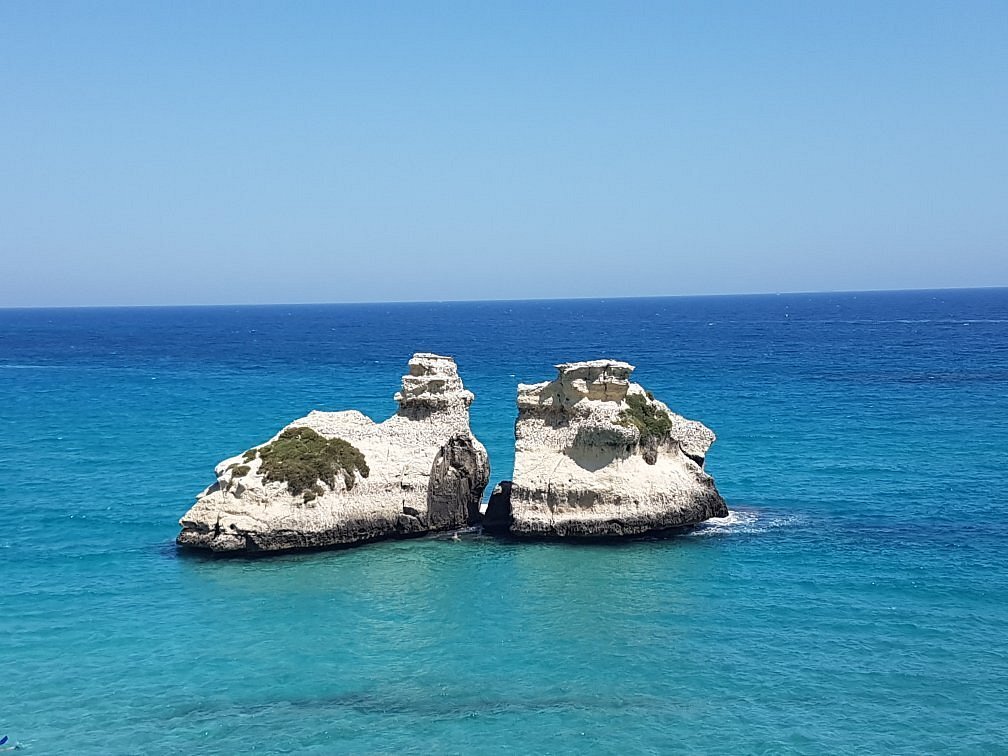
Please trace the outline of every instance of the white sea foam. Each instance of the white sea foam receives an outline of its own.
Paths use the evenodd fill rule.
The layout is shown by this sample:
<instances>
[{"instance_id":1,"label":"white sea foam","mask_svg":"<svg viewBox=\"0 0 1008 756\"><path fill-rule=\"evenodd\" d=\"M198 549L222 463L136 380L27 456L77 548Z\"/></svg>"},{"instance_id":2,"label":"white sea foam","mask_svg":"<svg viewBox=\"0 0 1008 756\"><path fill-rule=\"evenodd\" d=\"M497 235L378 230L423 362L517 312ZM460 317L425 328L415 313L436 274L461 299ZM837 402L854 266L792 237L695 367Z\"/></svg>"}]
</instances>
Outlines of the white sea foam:
<instances>
[{"instance_id":1,"label":"white sea foam","mask_svg":"<svg viewBox=\"0 0 1008 756\"><path fill-rule=\"evenodd\" d=\"M68 366L56 365L43 365L21 364L11 363L9 364L0 364L0 369L35 370L64 369Z\"/></svg>"},{"instance_id":2,"label":"white sea foam","mask_svg":"<svg viewBox=\"0 0 1008 756\"><path fill-rule=\"evenodd\" d=\"M731 510L727 517L717 518L712 518L700 524L692 531L692 535L712 535L752 528L758 520L758 514L754 511Z\"/></svg>"},{"instance_id":3,"label":"white sea foam","mask_svg":"<svg viewBox=\"0 0 1008 756\"><path fill-rule=\"evenodd\" d=\"M729 511L729 516L721 518L712 518L696 526L689 534L695 536L709 536L743 534L757 534L780 528L797 526L803 523L803 518L795 515L787 515L748 509L735 509Z\"/></svg>"}]
</instances>

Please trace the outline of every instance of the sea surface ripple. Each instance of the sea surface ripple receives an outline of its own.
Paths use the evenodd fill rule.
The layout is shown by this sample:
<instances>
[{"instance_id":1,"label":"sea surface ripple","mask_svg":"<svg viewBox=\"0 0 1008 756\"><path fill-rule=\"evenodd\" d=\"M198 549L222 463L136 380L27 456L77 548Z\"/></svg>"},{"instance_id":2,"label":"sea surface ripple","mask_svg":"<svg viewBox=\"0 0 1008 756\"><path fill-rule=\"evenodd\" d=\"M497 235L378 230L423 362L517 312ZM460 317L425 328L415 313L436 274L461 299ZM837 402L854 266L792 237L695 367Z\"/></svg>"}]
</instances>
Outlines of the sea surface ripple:
<instances>
[{"instance_id":1,"label":"sea surface ripple","mask_svg":"<svg viewBox=\"0 0 1008 756\"><path fill-rule=\"evenodd\" d=\"M1008 289L960 291L530 302L0 311L0 587L0 729L35 754L379 752L1008 753ZM517 543L469 534L459 542L432 538L257 560L214 560L176 550L177 520L211 478L214 463L262 441L310 409L358 408L379 419L394 411L393 393L413 351L451 353L474 394L473 429L490 450L494 482L511 474L516 383L550 379L555 362L606 356L636 364L635 378L676 410L711 426L720 436L707 461L732 512L686 534L599 545Z\"/></svg>"}]
</instances>

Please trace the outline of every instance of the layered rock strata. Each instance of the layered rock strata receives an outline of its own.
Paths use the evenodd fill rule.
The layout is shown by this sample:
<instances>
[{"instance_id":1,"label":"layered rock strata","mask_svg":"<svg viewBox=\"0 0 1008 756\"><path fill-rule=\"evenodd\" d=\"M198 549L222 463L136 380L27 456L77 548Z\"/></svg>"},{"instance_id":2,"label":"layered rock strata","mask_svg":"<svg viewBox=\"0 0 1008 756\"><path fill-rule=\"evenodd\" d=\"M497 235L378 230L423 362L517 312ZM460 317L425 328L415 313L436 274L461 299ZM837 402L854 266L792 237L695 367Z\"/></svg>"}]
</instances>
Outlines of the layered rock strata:
<instances>
[{"instance_id":1,"label":"layered rock strata","mask_svg":"<svg viewBox=\"0 0 1008 756\"><path fill-rule=\"evenodd\" d=\"M221 462L216 468L216 482L199 495L194 506L181 518L177 544L220 552L281 551L352 544L463 527L477 517L481 497L490 475L486 451L469 429L469 409L474 395L464 387L452 358L420 352L409 361L409 373L402 378L402 388L395 396L400 408L394 416L378 424L356 410L329 412L314 411L287 426L267 443Z\"/></svg>"},{"instance_id":2,"label":"layered rock strata","mask_svg":"<svg viewBox=\"0 0 1008 756\"><path fill-rule=\"evenodd\" d=\"M516 450L514 479L497 486L485 512L489 525L499 530L506 521L512 535L590 537L631 535L692 525L712 517L727 516L728 510L711 477L704 470L705 455L716 437L705 425L677 415L638 384L629 381L634 366L620 361L597 360L558 365L557 380L518 387L518 417L515 428Z\"/></svg>"}]
</instances>

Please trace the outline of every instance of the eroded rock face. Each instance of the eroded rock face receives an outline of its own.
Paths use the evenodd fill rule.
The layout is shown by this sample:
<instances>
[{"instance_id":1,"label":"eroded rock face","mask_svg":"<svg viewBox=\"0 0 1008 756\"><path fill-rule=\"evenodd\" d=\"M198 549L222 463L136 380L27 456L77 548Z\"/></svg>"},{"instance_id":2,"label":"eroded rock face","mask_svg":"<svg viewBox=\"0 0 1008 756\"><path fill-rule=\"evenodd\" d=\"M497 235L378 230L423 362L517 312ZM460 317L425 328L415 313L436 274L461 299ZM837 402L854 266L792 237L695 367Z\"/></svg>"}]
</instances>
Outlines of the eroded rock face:
<instances>
[{"instance_id":1,"label":"eroded rock face","mask_svg":"<svg viewBox=\"0 0 1008 756\"><path fill-rule=\"evenodd\" d=\"M567 536L584 537L629 535L691 525L713 517L728 516L727 506L703 466L707 452L716 435L701 423L681 417L629 379L634 367L623 361L599 360L558 365L557 380L518 387L515 472L508 503L506 485L495 489L494 511L500 513L510 508L512 534L524 536Z\"/></svg>"},{"instance_id":2,"label":"eroded rock face","mask_svg":"<svg viewBox=\"0 0 1008 756\"><path fill-rule=\"evenodd\" d=\"M395 397L400 406L396 414L379 424L357 411L315 412L293 422L270 440L275 441L289 428L308 428L327 439L341 438L362 454L367 467L332 476L332 485L317 480L314 487L293 494L289 482L264 479L263 458L253 450L221 462L215 469L217 481L198 496L196 503L181 519L177 544L225 552L277 551L349 544L458 528L467 524L476 512L490 473L486 451L469 429L469 409L474 395L464 388L452 358L420 352L409 361L409 371Z\"/></svg>"}]
</instances>

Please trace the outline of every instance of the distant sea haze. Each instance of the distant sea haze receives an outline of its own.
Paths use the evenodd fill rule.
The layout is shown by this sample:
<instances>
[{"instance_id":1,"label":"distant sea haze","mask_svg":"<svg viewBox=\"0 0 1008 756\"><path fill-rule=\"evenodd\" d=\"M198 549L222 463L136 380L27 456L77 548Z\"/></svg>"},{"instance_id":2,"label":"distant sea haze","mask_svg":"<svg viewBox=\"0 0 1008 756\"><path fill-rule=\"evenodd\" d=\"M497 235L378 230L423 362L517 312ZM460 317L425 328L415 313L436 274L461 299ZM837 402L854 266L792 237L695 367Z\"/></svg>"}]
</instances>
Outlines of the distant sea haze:
<instances>
[{"instance_id":1,"label":"distant sea haze","mask_svg":"<svg viewBox=\"0 0 1008 756\"><path fill-rule=\"evenodd\" d=\"M2 610L0 636L4 691L0 729L38 753L313 751L724 752L1000 752L1008 741L1004 628L1008 622L1008 472L1008 289L511 302L0 310L0 460ZM216 462L263 441L308 410L356 408L380 419L395 410L392 396L411 354L418 350L453 355L474 400L471 427L490 452L493 482L512 472L516 383L550 379L558 362L609 356L636 364L635 378L673 409L710 426L719 435L706 461L733 513L682 536L589 546L427 538L346 550L255 560L213 560L182 554L174 546L178 518L210 482Z\"/></svg>"}]
</instances>

